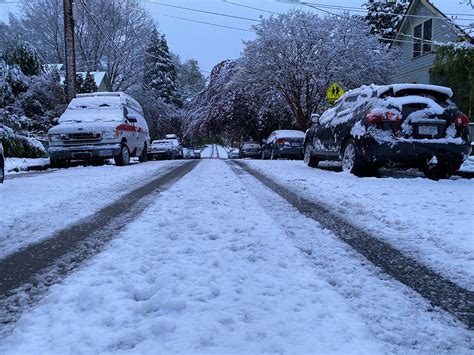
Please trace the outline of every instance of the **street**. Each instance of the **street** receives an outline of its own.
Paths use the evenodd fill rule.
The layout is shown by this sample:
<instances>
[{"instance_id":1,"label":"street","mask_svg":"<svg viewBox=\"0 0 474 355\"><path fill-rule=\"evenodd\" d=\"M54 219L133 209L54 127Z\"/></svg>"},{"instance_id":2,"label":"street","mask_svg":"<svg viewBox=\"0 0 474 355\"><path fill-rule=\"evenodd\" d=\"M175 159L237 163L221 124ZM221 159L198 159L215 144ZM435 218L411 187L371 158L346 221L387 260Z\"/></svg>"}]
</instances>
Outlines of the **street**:
<instances>
[{"instance_id":1,"label":"street","mask_svg":"<svg viewBox=\"0 0 474 355\"><path fill-rule=\"evenodd\" d=\"M227 160L224 149L214 146L203 153L203 161L162 161L128 166L78 167L15 177L0 187L0 196L13 196L0 221L0 321L0 353L91 353L123 351L137 353L263 353L342 353L431 352L470 353L474 347L472 301L474 281L471 206L474 182L457 177L438 183L412 173L397 173L379 178L361 178L327 169L310 169L300 161Z\"/></svg>"}]
</instances>

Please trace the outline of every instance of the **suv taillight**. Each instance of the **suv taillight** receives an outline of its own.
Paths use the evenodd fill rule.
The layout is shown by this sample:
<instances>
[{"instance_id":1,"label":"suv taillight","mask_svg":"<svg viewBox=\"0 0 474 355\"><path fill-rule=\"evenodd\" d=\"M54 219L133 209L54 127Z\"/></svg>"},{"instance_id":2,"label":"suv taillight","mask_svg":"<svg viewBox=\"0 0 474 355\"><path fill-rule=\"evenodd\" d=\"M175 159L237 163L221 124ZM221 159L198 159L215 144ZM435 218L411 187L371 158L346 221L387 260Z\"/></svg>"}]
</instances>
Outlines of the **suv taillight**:
<instances>
[{"instance_id":1,"label":"suv taillight","mask_svg":"<svg viewBox=\"0 0 474 355\"><path fill-rule=\"evenodd\" d=\"M455 125L457 128L468 127L469 123L469 119L467 115L463 113L459 113L455 119Z\"/></svg>"},{"instance_id":2,"label":"suv taillight","mask_svg":"<svg viewBox=\"0 0 474 355\"><path fill-rule=\"evenodd\" d=\"M285 139L283 138L279 138L281 139L277 139L276 142L277 145L283 145L289 142Z\"/></svg>"},{"instance_id":3,"label":"suv taillight","mask_svg":"<svg viewBox=\"0 0 474 355\"><path fill-rule=\"evenodd\" d=\"M367 114L367 122L370 124L375 124L380 123L385 121L399 123L401 122L401 116L400 114L389 111L381 112L383 111L378 111L376 112L372 111Z\"/></svg>"}]
</instances>

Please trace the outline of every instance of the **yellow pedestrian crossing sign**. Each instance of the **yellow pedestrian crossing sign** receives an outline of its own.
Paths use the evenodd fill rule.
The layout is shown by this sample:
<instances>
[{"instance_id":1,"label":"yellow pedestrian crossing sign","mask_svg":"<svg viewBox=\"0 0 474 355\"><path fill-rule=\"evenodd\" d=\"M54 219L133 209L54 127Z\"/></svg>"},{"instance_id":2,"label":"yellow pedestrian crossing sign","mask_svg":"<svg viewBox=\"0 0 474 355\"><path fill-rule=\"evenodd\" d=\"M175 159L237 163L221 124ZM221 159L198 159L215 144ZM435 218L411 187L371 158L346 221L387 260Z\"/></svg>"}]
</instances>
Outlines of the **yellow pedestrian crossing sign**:
<instances>
[{"instance_id":1,"label":"yellow pedestrian crossing sign","mask_svg":"<svg viewBox=\"0 0 474 355\"><path fill-rule=\"evenodd\" d=\"M327 99L328 101L331 105L344 94L345 91L344 90L337 82L335 82L328 88L327 93Z\"/></svg>"}]
</instances>

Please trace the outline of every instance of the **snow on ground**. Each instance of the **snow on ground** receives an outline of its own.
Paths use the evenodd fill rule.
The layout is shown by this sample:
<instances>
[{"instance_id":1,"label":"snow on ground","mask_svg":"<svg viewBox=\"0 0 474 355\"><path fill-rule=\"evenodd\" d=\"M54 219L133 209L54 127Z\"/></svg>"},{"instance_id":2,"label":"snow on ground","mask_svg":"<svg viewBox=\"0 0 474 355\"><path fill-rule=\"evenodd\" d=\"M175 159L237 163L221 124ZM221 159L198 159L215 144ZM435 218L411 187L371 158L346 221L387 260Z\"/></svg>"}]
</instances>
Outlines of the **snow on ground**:
<instances>
[{"instance_id":1,"label":"snow on ground","mask_svg":"<svg viewBox=\"0 0 474 355\"><path fill-rule=\"evenodd\" d=\"M466 172L470 172L474 173L474 156L469 156L468 158L463 164L460 169L460 171Z\"/></svg>"},{"instance_id":2,"label":"snow on ground","mask_svg":"<svg viewBox=\"0 0 474 355\"><path fill-rule=\"evenodd\" d=\"M123 231L105 250L59 284L54 285L38 305L22 315L10 336L0 341L0 354L29 353L238 353L378 353L414 351L468 353L470 334L465 330L449 323L449 316L440 323L437 312L415 311L420 317L413 317L412 302L402 289L390 308L363 313L355 309L351 298L365 297L359 293L344 295L315 271L318 267L297 248L287 234L222 160L205 160L168 190L161 193L157 201ZM377 330L397 321L398 316L402 321L394 331L405 334L420 332L413 343L397 343L397 336L384 338ZM375 287L394 282L372 276L362 281ZM339 253L335 257L342 266L352 256ZM379 295L382 299L391 295L382 286ZM321 233L324 239L329 234L314 228L309 232ZM381 316L378 312L386 312L388 317Z\"/></svg>"},{"instance_id":3,"label":"snow on ground","mask_svg":"<svg viewBox=\"0 0 474 355\"><path fill-rule=\"evenodd\" d=\"M201 151L201 158L212 158L213 156L214 151L213 148L214 145L212 144L207 144Z\"/></svg>"},{"instance_id":4,"label":"snow on ground","mask_svg":"<svg viewBox=\"0 0 474 355\"><path fill-rule=\"evenodd\" d=\"M49 158L40 158L36 159L26 158L5 158L5 167L6 175L10 174L14 172L26 171L30 166L45 166L50 163Z\"/></svg>"},{"instance_id":5,"label":"snow on ground","mask_svg":"<svg viewBox=\"0 0 474 355\"><path fill-rule=\"evenodd\" d=\"M350 174L310 168L300 161L270 161L246 160L245 163L271 177L281 184L307 198L322 202L351 221L389 242L405 254L413 257L467 289L474 290L474 227L472 215L472 204L474 200L474 180L454 178L449 180L433 181L422 177L400 174L394 174L397 178L392 177L378 178L358 178Z\"/></svg>"},{"instance_id":6,"label":"snow on ground","mask_svg":"<svg viewBox=\"0 0 474 355\"><path fill-rule=\"evenodd\" d=\"M228 159L228 154L227 150L223 147L219 145L217 145L216 148L219 154L219 158L222 159Z\"/></svg>"},{"instance_id":7,"label":"snow on ground","mask_svg":"<svg viewBox=\"0 0 474 355\"><path fill-rule=\"evenodd\" d=\"M149 180L166 171L171 167L183 162L149 162L145 164L135 164L125 167L110 166L94 167L81 167L57 170L52 170L33 176L28 176L7 180L5 184L0 184L0 257L4 257L9 254L30 243L49 237L55 232L80 219L89 216L113 201L144 184Z\"/></svg>"}]
</instances>

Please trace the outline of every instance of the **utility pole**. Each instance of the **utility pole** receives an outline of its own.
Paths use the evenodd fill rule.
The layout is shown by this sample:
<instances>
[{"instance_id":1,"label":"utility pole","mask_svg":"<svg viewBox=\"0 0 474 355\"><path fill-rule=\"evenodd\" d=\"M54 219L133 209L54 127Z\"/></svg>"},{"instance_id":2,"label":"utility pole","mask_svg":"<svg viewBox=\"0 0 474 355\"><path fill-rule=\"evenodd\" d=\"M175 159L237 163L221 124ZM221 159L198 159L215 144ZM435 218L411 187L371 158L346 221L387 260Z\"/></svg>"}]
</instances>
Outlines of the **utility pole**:
<instances>
[{"instance_id":1,"label":"utility pole","mask_svg":"<svg viewBox=\"0 0 474 355\"><path fill-rule=\"evenodd\" d=\"M68 103L75 97L76 93L75 77L76 79L76 60L75 51L74 28L73 3L73 0L63 0L64 12L64 23L65 45L66 76L65 81L66 86L67 90L66 94Z\"/></svg>"}]
</instances>

